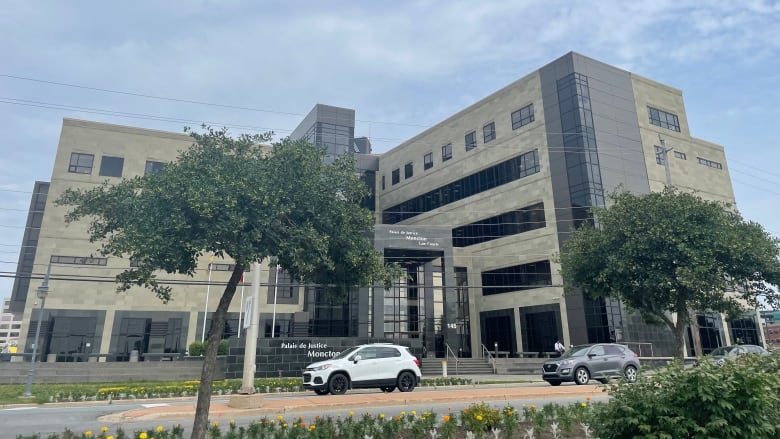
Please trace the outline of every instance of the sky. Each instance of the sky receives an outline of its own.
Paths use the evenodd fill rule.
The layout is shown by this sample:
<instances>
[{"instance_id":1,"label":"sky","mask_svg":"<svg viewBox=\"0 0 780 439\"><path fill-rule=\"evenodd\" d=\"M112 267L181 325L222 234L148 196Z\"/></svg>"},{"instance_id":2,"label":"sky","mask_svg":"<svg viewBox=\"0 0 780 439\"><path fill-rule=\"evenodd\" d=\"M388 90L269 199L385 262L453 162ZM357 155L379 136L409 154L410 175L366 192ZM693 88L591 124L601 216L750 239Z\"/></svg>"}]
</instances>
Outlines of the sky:
<instances>
[{"instance_id":1,"label":"sky","mask_svg":"<svg viewBox=\"0 0 780 439\"><path fill-rule=\"evenodd\" d=\"M5 134L0 142L0 276L9 276L15 271L34 181L49 181L63 117L181 132L184 126L198 126L202 123L227 127L234 133L274 131L278 138L289 134L317 102L356 109L356 136L370 136L375 153L383 152L571 50L682 90L692 136L725 146L738 209L746 219L760 223L770 232L780 237L780 136L774 125L780 123L780 1L636 0L385 1L267 1L237 0L169 2L139 0L134 2L4 0L0 5L0 127ZM0 298L10 296L13 279L0 277Z\"/></svg>"}]
</instances>

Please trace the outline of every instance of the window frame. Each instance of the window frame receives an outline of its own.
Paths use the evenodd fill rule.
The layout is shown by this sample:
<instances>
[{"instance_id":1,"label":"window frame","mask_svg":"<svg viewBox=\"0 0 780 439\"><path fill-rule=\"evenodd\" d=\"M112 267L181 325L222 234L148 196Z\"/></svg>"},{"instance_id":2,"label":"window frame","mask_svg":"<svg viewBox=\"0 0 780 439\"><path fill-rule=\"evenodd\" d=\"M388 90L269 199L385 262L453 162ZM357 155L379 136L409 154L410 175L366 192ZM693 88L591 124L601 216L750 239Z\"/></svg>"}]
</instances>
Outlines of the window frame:
<instances>
[{"instance_id":1,"label":"window frame","mask_svg":"<svg viewBox=\"0 0 780 439\"><path fill-rule=\"evenodd\" d=\"M400 168L396 168L392 170L391 175L391 183L393 186L399 184L400 182Z\"/></svg>"},{"instance_id":2,"label":"window frame","mask_svg":"<svg viewBox=\"0 0 780 439\"><path fill-rule=\"evenodd\" d=\"M483 144L486 144L496 139L495 121L493 121L483 126Z\"/></svg>"},{"instance_id":3,"label":"window frame","mask_svg":"<svg viewBox=\"0 0 780 439\"><path fill-rule=\"evenodd\" d=\"M477 148L477 144L476 131L471 131L464 136L465 149L466 151L470 151L476 148Z\"/></svg>"},{"instance_id":4,"label":"window frame","mask_svg":"<svg viewBox=\"0 0 780 439\"><path fill-rule=\"evenodd\" d=\"M413 166L413 162L409 161L411 162L407 162L404 166L404 179L408 179L413 177L414 173Z\"/></svg>"},{"instance_id":5,"label":"window frame","mask_svg":"<svg viewBox=\"0 0 780 439\"><path fill-rule=\"evenodd\" d=\"M512 127L512 130L516 130L531 123L535 121L534 111L534 107L533 103L531 103L515 111L510 114L510 119ZM525 115L522 113L527 110L527 114Z\"/></svg>"},{"instance_id":6,"label":"window frame","mask_svg":"<svg viewBox=\"0 0 780 439\"><path fill-rule=\"evenodd\" d=\"M72 152L70 158L68 170L69 173L75 173L80 174L91 175L92 171L94 167L94 159L95 155L88 153ZM89 165L83 164L81 163L81 159L89 157Z\"/></svg>"},{"instance_id":7,"label":"window frame","mask_svg":"<svg viewBox=\"0 0 780 439\"><path fill-rule=\"evenodd\" d=\"M123 173L124 163L124 157L101 155L101 161L99 171L99 176L121 178ZM116 175L116 168L118 164L118 175ZM110 170L113 173L109 173Z\"/></svg>"},{"instance_id":8,"label":"window frame","mask_svg":"<svg viewBox=\"0 0 780 439\"><path fill-rule=\"evenodd\" d=\"M447 161L453 158L452 151L452 143L448 143L442 146L442 162Z\"/></svg>"},{"instance_id":9,"label":"window frame","mask_svg":"<svg viewBox=\"0 0 780 439\"><path fill-rule=\"evenodd\" d=\"M429 153L424 154L423 158L424 166L424 170L428 170L434 166L433 159L433 155L432 151L427 152Z\"/></svg>"}]
</instances>

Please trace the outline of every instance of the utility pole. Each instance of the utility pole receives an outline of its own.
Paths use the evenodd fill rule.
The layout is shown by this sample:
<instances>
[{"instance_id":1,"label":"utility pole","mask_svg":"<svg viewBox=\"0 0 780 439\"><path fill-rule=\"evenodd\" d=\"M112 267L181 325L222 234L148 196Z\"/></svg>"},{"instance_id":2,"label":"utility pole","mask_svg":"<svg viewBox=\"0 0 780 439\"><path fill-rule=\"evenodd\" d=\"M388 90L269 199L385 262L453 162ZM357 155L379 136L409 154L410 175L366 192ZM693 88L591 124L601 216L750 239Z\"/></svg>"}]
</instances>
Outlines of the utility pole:
<instances>
[{"instance_id":1,"label":"utility pole","mask_svg":"<svg viewBox=\"0 0 780 439\"><path fill-rule=\"evenodd\" d=\"M41 301L39 316L38 317L36 333L33 346L33 350L31 362L31 366L28 372L27 380L25 389L23 393L23 397L32 397L32 384L37 362L38 348L41 328L41 324L44 314L45 301L49 291L48 285L51 268L51 263L48 263L47 271L42 283L36 291L37 296Z\"/></svg>"},{"instance_id":2,"label":"utility pole","mask_svg":"<svg viewBox=\"0 0 780 439\"><path fill-rule=\"evenodd\" d=\"M689 325L691 332L693 342L694 354L697 357L702 356L703 352L702 348L701 337L696 310L695 309L688 307ZM659 133L658 137L661 145L661 149L656 151L657 161L662 161L665 169L666 182L666 186L672 188L673 188L668 153L674 149L671 147L666 147L665 141Z\"/></svg>"},{"instance_id":3,"label":"utility pole","mask_svg":"<svg viewBox=\"0 0 780 439\"><path fill-rule=\"evenodd\" d=\"M242 382L240 393L245 394L254 394L254 380L256 365L256 353L260 319L259 316L260 296L261 264L257 262L253 262L251 271L252 273L252 300L247 302L247 314L246 319L249 324L245 339L245 349Z\"/></svg>"}]
</instances>

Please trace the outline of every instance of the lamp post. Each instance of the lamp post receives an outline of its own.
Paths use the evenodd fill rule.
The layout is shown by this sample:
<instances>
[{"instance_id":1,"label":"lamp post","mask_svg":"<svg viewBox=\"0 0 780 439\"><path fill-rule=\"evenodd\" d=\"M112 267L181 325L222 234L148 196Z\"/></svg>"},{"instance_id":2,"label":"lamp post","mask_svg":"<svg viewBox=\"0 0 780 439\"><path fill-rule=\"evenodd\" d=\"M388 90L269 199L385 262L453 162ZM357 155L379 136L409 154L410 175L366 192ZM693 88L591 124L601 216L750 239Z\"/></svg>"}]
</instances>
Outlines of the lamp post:
<instances>
[{"instance_id":1,"label":"lamp post","mask_svg":"<svg viewBox=\"0 0 780 439\"><path fill-rule=\"evenodd\" d=\"M49 264L42 284L37 288L36 293L37 297L41 300L40 312L38 318L36 333L33 346L33 351L32 355L31 366L28 372L26 387L23 393L23 397L32 397L31 388L37 362L37 357L41 326L46 298L49 291L48 283L51 269L51 264Z\"/></svg>"}]
</instances>

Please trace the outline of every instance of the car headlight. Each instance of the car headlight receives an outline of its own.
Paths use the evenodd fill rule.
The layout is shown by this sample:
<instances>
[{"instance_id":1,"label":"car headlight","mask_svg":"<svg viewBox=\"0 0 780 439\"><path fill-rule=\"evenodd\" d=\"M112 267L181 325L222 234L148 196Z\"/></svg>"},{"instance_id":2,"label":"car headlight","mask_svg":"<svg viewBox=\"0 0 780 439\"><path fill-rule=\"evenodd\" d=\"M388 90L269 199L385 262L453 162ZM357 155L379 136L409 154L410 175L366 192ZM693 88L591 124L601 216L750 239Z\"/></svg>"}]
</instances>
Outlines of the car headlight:
<instances>
[{"instance_id":1,"label":"car headlight","mask_svg":"<svg viewBox=\"0 0 780 439\"><path fill-rule=\"evenodd\" d=\"M572 360L564 360L560 362L561 367L562 366L565 366L573 364L575 362Z\"/></svg>"},{"instance_id":2,"label":"car headlight","mask_svg":"<svg viewBox=\"0 0 780 439\"><path fill-rule=\"evenodd\" d=\"M309 370L316 371L326 370L332 367L332 365L330 364L325 364L319 366L313 367Z\"/></svg>"}]
</instances>

